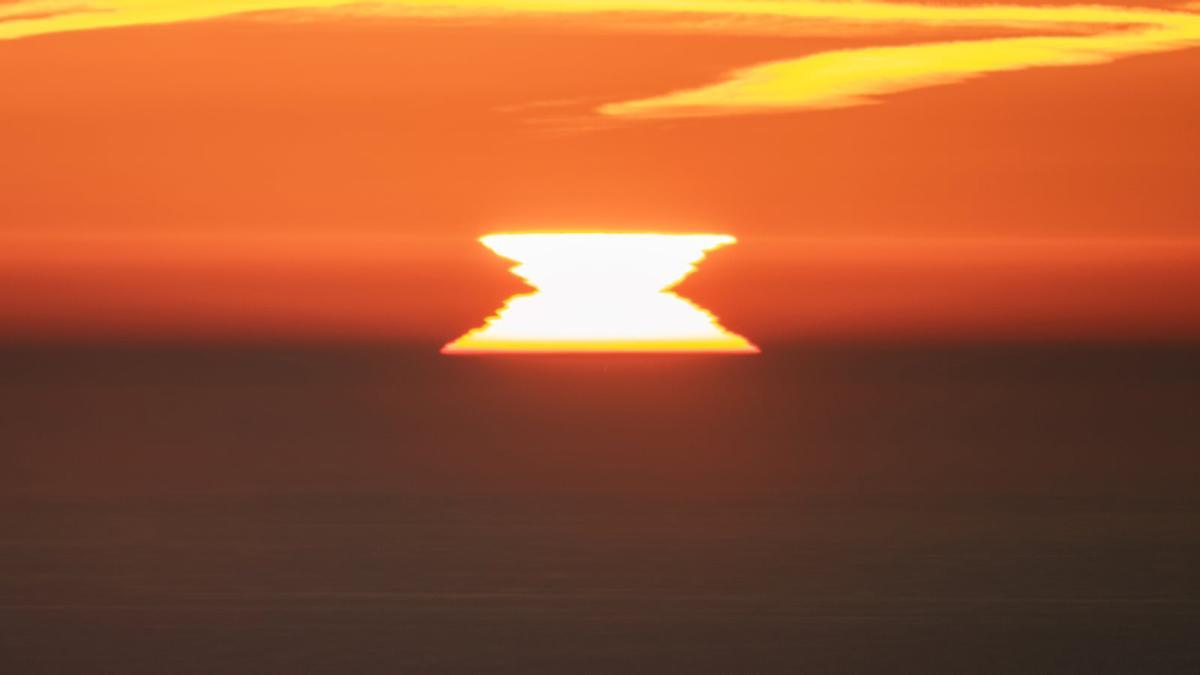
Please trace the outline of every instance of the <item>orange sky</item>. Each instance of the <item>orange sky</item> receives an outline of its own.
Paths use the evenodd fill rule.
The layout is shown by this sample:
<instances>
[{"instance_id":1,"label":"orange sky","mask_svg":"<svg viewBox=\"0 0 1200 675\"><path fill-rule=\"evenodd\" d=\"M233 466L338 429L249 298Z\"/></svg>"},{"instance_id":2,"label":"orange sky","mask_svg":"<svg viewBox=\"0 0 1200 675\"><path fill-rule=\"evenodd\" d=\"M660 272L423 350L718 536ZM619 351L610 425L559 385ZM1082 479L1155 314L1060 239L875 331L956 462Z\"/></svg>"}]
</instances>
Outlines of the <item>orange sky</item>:
<instances>
[{"instance_id":1,"label":"orange sky","mask_svg":"<svg viewBox=\"0 0 1200 675\"><path fill-rule=\"evenodd\" d=\"M207 3L278 12L148 22L145 8L190 9L205 2L102 2L105 25L59 27L50 15L65 3L0 1L0 112L0 329L14 336L337 336L448 339L474 325L521 285L474 240L484 232L567 228L729 232L742 243L713 257L683 288L732 328L764 343L796 337L1199 338L1200 208L1195 186L1200 178L1200 49L1192 47L1191 10L1179 5L1141 27L1072 22L1070 15L998 21L992 14L870 21L789 16L760 18L708 12L689 17L591 12L497 15L487 2L463 3L470 11L302 14L281 3ZM799 79L764 84L774 107L763 111L761 92L721 89L735 71L806 58ZM899 72L841 79L845 63L827 65L830 53L911 64ZM925 71L973 59L985 44L984 71L953 75ZM1011 63L1030 38L1077 41L1036 43L1038 63ZM969 44L970 48L927 59L929 45ZM689 91L686 108L663 96ZM1087 65L1054 66L1066 53ZM1140 14L1115 10L1113 22Z\"/></svg>"}]
</instances>

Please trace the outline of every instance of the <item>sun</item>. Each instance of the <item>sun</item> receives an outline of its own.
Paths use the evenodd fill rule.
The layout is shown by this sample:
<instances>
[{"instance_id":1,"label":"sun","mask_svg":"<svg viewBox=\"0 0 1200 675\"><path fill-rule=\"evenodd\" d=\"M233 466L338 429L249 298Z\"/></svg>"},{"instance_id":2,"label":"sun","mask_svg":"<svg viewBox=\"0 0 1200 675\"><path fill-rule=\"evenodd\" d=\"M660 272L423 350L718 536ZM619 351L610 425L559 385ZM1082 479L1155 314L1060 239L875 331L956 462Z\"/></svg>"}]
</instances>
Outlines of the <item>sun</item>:
<instances>
[{"instance_id":1,"label":"sun","mask_svg":"<svg viewBox=\"0 0 1200 675\"><path fill-rule=\"evenodd\" d=\"M669 290L693 271L708 251L737 242L733 236L718 234L525 233L488 235L479 241L499 255L519 263L512 271L538 290L513 297L480 327L444 346L442 354L585 352L644 352L667 353L696 352L741 354L756 353L760 350L746 339L723 328L712 314Z\"/></svg>"}]
</instances>

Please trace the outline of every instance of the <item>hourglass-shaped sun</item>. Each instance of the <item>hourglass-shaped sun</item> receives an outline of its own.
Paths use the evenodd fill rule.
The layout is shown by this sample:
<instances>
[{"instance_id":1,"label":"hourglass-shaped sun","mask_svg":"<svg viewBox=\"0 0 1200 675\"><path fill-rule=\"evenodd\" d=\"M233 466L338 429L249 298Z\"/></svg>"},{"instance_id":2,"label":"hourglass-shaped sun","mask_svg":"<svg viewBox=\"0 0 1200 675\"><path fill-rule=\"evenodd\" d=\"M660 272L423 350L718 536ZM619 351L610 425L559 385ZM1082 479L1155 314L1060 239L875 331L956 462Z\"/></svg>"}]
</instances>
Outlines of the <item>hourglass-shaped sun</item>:
<instances>
[{"instance_id":1,"label":"hourglass-shaped sun","mask_svg":"<svg viewBox=\"0 0 1200 675\"><path fill-rule=\"evenodd\" d=\"M441 352L448 354L527 352L688 352L755 353L759 351L752 343L720 326L713 315L669 290L694 270L707 251L736 242L732 236L715 234L646 234L558 233L550 234L500 234L483 237L480 242L499 255L520 263L512 271L536 288L536 292L514 296L480 327L446 345Z\"/></svg>"}]
</instances>

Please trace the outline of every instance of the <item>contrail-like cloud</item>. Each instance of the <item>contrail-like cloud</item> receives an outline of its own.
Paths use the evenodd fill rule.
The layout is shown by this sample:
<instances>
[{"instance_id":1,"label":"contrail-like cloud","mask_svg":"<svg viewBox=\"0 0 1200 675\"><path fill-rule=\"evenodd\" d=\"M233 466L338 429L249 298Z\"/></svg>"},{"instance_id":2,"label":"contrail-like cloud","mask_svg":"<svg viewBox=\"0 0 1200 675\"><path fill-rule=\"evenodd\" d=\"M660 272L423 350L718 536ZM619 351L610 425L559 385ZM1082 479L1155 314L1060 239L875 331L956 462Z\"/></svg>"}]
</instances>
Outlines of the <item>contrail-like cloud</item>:
<instances>
[{"instance_id":1,"label":"contrail-like cloud","mask_svg":"<svg viewBox=\"0 0 1200 675\"><path fill-rule=\"evenodd\" d=\"M619 26L621 17L653 18L655 25L678 31L788 34L814 30L923 28L934 29L999 28L1028 34L1005 37L829 51L737 70L718 83L637 100L607 103L597 110L602 116L633 119L715 116L839 108L870 104L889 94L968 80L989 74L1042 67L1095 65L1134 55L1158 53L1200 46L1200 14L1195 3L1172 11L1143 8L1081 5L1057 6L1007 5L962 6L823 0L384 0L370 4L331 0L94 0L82 8L78 0L21 0L0 3L0 40L54 33L136 25L173 23L280 10L319 14L333 10L344 14L442 17L592 15L614 18L604 25Z\"/></svg>"},{"instance_id":2,"label":"contrail-like cloud","mask_svg":"<svg viewBox=\"0 0 1200 675\"><path fill-rule=\"evenodd\" d=\"M997 25L1003 25L1025 13L1028 26L1075 26L1075 21L1095 31L1096 19L1106 15L1110 29L1087 35L1016 37L927 43L901 46L869 47L824 52L805 57L763 64L735 71L720 83L644 99L603 105L599 112L614 117L666 118L842 108L877 103L882 96L915 89L960 82L990 74L1041 67L1093 65L1110 62L1123 57L1177 50L1200 45L1200 16L1179 12L1143 12L1134 10L1085 8L1026 8L1028 12L1008 12L1009 8L981 8L973 19L981 19L997 9Z\"/></svg>"}]
</instances>

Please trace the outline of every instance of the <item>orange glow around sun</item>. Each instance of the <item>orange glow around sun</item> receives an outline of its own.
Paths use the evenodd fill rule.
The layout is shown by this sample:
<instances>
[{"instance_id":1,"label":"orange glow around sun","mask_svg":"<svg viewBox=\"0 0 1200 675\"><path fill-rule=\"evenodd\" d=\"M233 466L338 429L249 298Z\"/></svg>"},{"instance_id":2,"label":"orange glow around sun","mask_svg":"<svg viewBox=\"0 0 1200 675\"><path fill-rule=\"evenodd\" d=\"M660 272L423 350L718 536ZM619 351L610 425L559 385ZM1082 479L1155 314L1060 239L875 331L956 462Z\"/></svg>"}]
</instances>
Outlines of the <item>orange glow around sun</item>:
<instances>
[{"instance_id":1,"label":"orange glow around sun","mask_svg":"<svg viewBox=\"0 0 1200 675\"><path fill-rule=\"evenodd\" d=\"M441 352L448 354L577 352L662 352L757 353L758 348L742 337L724 329L710 313L669 290L693 271L707 251L736 242L732 236L713 234L655 234L550 233L544 234L500 234L483 237L480 241L498 255L521 263L511 270L538 290L533 293L514 296L481 327L446 345Z\"/></svg>"}]
</instances>

